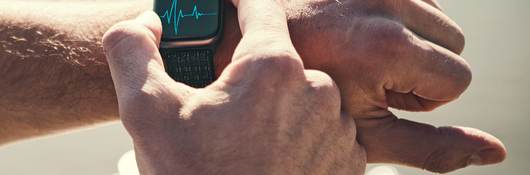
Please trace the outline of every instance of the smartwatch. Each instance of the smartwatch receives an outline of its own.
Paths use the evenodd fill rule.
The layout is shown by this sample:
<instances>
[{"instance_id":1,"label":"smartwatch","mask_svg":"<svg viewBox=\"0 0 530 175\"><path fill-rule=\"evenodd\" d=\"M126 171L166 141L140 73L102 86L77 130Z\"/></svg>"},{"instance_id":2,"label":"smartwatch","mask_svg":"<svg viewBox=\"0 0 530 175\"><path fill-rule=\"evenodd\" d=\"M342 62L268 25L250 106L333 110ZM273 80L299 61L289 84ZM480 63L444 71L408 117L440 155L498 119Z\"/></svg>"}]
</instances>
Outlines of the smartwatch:
<instances>
[{"instance_id":1,"label":"smartwatch","mask_svg":"<svg viewBox=\"0 0 530 175\"><path fill-rule=\"evenodd\" d=\"M154 6L154 10L159 16L162 22L163 30L160 47L160 51L166 72L176 81L198 88L204 87L210 84L215 80L214 61L214 53L216 46L222 35L223 15L223 0L155 0Z\"/></svg>"}]
</instances>

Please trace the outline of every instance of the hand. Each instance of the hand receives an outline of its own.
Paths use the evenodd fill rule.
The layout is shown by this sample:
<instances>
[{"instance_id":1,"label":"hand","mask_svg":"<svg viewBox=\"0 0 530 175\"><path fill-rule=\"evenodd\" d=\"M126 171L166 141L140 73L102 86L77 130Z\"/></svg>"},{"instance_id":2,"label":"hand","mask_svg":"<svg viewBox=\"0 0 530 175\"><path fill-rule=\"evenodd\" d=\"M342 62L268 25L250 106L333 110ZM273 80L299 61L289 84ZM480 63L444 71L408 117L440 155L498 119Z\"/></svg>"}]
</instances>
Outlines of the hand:
<instances>
[{"instance_id":1,"label":"hand","mask_svg":"<svg viewBox=\"0 0 530 175\"><path fill-rule=\"evenodd\" d=\"M473 164L481 165L495 163L504 160L506 153L505 148L499 140L492 136L476 129L459 127L437 127L396 118L387 108L394 108L412 111L428 111L456 99L468 86L471 80L471 71L465 60L458 55L464 49L464 36L462 30L448 17L442 13L436 0L369 0L292 0L284 4L289 18L289 28L294 45L301 56L306 67L326 72L335 80L341 91L343 109L356 120L359 132L359 141L367 150L368 162L373 163L397 163L438 172L447 172ZM231 55L231 51L238 39L237 30L237 22L228 17L225 33L226 38L220 48L216 60L220 68L227 63L223 58Z\"/></svg>"},{"instance_id":2,"label":"hand","mask_svg":"<svg viewBox=\"0 0 530 175\"><path fill-rule=\"evenodd\" d=\"M488 134L472 128L454 127L435 127L398 118L387 110L389 107L411 111L429 111L455 99L467 88L471 79L471 71L465 60L457 55L464 49L464 38L461 30L456 24L440 11L435 0L420 1L386 0L369 1L353 0L337 2L330 1L305 2L315 9L313 14L301 15L290 25L294 43L308 67L321 70L329 74L337 83L341 91L343 106L356 121L359 133L359 141L366 149L369 162L398 163L442 173L451 171L471 164L480 165L501 162L505 157L505 148L499 140ZM303 30L297 24L305 26Z\"/></svg>"},{"instance_id":3,"label":"hand","mask_svg":"<svg viewBox=\"0 0 530 175\"><path fill-rule=\"evenodd\" d=\"M365 156L364 151L355 140L356 132L353 119L341 114L339 91L329 76L321 72L304 70L302 63L290 41L284 12L270 0L261 0L250 3L242 0L238 3L240 24L243 32L243 37L234 54L233 61L224 71L217 81L203 89L194 89L180 83L175 82L165 73L158 49L162 26L154 13L147 13L135 20L121 23L113 27L105 34L103 42L117 93L121 119L133 139L140 171L144 174L349 174L362 174L365 167Z\"/></svg>"}]
</instances>

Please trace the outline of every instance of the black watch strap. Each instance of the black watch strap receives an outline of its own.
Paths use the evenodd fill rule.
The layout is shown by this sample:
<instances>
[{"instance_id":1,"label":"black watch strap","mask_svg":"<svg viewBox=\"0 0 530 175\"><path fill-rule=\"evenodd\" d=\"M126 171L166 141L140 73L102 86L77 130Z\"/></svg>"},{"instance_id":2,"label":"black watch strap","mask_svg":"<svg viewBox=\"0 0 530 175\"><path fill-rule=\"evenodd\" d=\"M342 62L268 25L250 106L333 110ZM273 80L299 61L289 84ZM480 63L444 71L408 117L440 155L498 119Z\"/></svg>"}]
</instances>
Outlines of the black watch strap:
<instances>
[{"instance_id":1,"label":"black watch strap","mask_svg":"<svg viewBox=\"0 0 530 175\"><path fill-rule=\"evenodd\" d=\"M212 49L205 48L197 49L163 48L160 48L160 52L163 59L166 71L175 81L181 82L190 86L197 88L205 87L210 84L214 81L215 77L213 58L214 55Z\"/></svg>"}]
</instances>

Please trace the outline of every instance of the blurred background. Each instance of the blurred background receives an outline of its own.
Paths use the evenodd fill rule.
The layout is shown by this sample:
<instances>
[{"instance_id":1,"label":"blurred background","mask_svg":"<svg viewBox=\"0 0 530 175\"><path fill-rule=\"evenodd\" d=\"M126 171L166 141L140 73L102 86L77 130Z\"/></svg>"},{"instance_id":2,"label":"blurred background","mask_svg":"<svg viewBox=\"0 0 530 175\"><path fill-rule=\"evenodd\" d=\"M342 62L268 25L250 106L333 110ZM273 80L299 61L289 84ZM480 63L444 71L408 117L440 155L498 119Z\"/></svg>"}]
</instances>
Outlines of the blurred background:
<instances>
[{"instance_id":1,"label":"blurred background","mask_svg":"<svg viewBox=\"0 0 530 175\"><path fill-rule=\"evenodd\" d=\"M530 76L530 0L508 0L504 1L484 0L439 0L443 7L445 12L463 28L466 34L467 43L464 56L472 66L474 75L472 84L465 94L457 101L429 113L412 113L398 112L401 117L437 125L455 125L479 128L496 136L504 142L508 150L508 158L503 164L483 167L472 167L450 173L452 175L497 175L502 174L517 175L530 173ZM27 141L0 148L0 175L112 175L118 173L117 162L124 153L132 149L131 141L120 123L111 123L106 125L67 134ZM368 175L391 175L395 174L410 175L418 175L431 174L425 171L393 165L370 165L367 171Z\"/></svg>"}]
</instances>

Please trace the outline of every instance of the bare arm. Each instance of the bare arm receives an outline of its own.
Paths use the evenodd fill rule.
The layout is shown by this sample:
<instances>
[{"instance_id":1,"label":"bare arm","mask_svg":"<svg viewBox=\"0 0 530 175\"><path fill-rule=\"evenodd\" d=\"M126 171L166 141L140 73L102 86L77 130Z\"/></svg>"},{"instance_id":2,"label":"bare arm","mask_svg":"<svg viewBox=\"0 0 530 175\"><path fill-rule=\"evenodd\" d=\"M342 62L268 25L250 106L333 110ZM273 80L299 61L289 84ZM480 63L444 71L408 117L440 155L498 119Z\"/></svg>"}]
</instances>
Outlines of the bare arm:
<instances>
[{"instance_id":1,"label":"bare arm","mask_svg":"<svg viewBox=\"0 0 530 175\"><path fill-rule=\"evenodd\" d=\"M506 152L501 142L489 134L471 128L438 128L431 125L400 119L390 113L387 108L395 108L413 111L428 111L455 99L467 88L471 79L469 65L459 56L464 46L463 33L455 23L433 5L435 0L414 1L358 0L290 0L286 8L290 33L293 43L303 60L305 68L322 70L333 78L340 89L342 109L357 121L360 143L366 148L367 160L372 163L398 163L437 172L448 172L465 166L462 162L482 165L500 162L505 158ZM32 137L90 124L118 119L116 97L99 38L113 23L131 18L143 11L151 8L151 0L128 1L54 2L24 2L14 1L4 2L0 1L0 145L24 138ZM232 8L225 19L224 39L217 51L215 60L217 73L223 70L241 37L235 12ZM420 145L417 138L425 140Z\"/></svg>"},{"instance_id":2,"label":"bare arm","mask_svg":"<svg viewBox=\"0 0 530 175\"><path fill-rule=\"evenodd\" d=\"M0 1L0 145L20 139L52 133L67 129L118 119L116 98L109 71L103 52L100 39L104 32L112 25L118 21L131 18L150 7L150 1L122 2L40 2Z\"/></svg>"}]
</instances>

